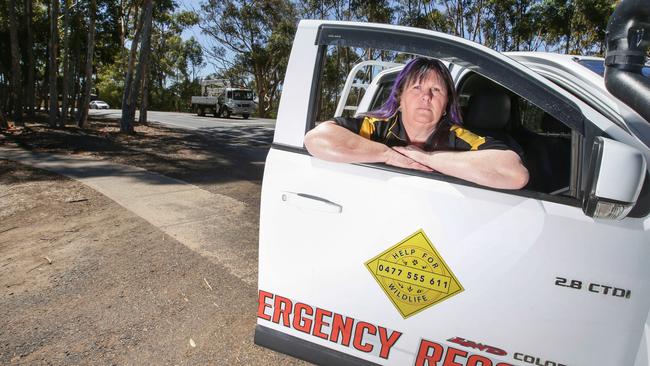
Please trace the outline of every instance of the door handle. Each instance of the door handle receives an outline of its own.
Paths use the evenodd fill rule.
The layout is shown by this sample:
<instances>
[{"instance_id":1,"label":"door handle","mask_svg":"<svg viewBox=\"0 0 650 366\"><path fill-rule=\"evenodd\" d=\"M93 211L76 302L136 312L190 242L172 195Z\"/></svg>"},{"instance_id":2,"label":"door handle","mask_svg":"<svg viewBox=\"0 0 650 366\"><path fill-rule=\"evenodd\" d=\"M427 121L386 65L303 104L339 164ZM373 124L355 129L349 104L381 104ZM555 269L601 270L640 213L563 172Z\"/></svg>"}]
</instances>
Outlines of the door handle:
<instances>
[{"instance_id":1,"label":"door handle","mask_svg":"<svg viewBox=\"0 0 650 366\"><path fill-rule=\"evenodd\" d=\"M342 212L342 206L323 198L308 194L284 191L281 196L281 200L296 207L321 212L338 214Z\"/></svg>"}]
</instances>

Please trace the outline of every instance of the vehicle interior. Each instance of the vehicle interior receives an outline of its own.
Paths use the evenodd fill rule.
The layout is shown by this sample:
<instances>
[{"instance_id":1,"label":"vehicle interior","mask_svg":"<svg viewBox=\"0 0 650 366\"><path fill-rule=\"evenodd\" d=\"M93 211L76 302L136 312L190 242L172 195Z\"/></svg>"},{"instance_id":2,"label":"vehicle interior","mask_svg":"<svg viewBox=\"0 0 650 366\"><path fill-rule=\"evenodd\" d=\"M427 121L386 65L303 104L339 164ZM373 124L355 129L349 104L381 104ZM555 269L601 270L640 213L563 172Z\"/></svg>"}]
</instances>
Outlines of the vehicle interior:
<instances>
[{"instance_id":1,"label":"vehicle interior","mask_svg":"<svg viewBox=\"0 0 650 366\"><path fill-rule=\"evenodd\" d=\"M468 128L476 133L490 136L499 139L515 149L523 151L524 164L528 168L530 176L529 182L525 189L555 195L561 195L568 192L570 181L571 151L571 129L530 102L478 74L470 73L459 83L458 87L464 123Z\"/></svg>"},{"instance_id":2,"label":"vehicle interior","mask_svg":"<svg viewBox=\"0 0 650 366\"><path fill-rule=\"evenodd\" d=\"M477 134L491 136L504 142L517 151L523 151L523 159L530 175L529 184L523 189L554 195L568 194L570 182L571 150L571 129L530 102L496 83L476 73L470 72L458 84L457 88L463 120L466 127ZM373 110L379 108L388 98L396 73L384 74L369 109Z\"/></svg>"},{"instance_id":3,"label":"vehicle interior","mask_svg":"<svg viewBox=\"0 0 650 366\"><path fill-rule=\"evenodd\" d=\"M571 128L555 118L533 103L496 82L476 72L443 61L453 73L460 75L460 80L455 79L464 126L478 135L490 136L507 144L522 155L522 159L529 172L529 181L523 190L536 194L540 193L553 196L559 199L574 198L576 193L571 189L572 145L573 134ZM389 97L392 87L401 67L395 64L404 65L414 55L400 52L386 53L372 60L384 59L393 60L382 65L377 65L356 69L357 64L364 64L364 57L360 57L346 65L338 58L347 53L361 55L366 51L361 49L330 46L324 64L322 79L328 81L320 91L320 105L316 121L325 121L336 115L352 117L360 113L379 109ZM337 83L330 82L339 79ZM372 96L364 94L371 92Z\"/></svg>"},{"instance_id":4,"label":"vehicle interior","mask_svg":"<svg viewBox=\"0 0 650 366\"><path fill-rule=\"evenodd\" d=\"M457 87L464 124L469 129L477 134L491 136L506 143L516 151L523 152L523 159L530 175L529 181L524 189L554 195L568 194L571 171L571 129L530 102L496 83L478 74L471 72L460 81ZM396 76L396 72L383 75L376 93L368 110L378 109L387 100Z\"/></svg>"}]
</instances>

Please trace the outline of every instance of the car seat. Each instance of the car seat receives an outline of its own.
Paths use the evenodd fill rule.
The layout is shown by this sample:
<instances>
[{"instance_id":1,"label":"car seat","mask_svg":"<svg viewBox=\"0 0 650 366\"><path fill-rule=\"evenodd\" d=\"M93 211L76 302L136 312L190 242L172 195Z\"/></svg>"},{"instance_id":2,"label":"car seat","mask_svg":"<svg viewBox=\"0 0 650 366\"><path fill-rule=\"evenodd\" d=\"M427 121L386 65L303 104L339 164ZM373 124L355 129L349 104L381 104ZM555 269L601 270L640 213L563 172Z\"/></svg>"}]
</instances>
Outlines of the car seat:
<instances>
[{"instance_id":1,"label":"car seat","mask_svg":"<svg viewBox=\"0 0 650 366\"><path fill-rule=\"evenodd\" d=\"M569 187L570 181L571 132L570 128L566 126L550 115L544 112L541 122L540 128L543 133L535 133L529 132L525 149L527 160L526 162L530 177L529 182L526 188L532 190L547 193L552 193Z\"/></svg>"},{"instance_id":2,"label":"car seat","mask_svg":"<svg viewBox=\"0 0 650 366\"><path fill-rule=\"evenodd\" d=\"M470 98L464 120L464 126L473 132L479 135L488 136L492 137L503 142L513 150L519 153L524 152L520 145L507 131L511 117L512 107L511 98L505 91L490 89L488 90L482 90L473 94Z\"/></svg>"}]
</instances>

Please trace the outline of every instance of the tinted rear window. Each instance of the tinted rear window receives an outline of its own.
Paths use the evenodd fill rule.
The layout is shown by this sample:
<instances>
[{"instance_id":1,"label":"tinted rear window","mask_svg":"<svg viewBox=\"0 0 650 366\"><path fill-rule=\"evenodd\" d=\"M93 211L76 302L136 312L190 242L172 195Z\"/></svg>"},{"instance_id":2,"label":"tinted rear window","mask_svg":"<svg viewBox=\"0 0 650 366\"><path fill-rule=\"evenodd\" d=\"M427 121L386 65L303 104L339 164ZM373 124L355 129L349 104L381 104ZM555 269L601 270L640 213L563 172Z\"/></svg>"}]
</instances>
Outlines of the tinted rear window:
<instances>
[{"instance_id":1,"label":"tinted rear window","mask_svg":"<svg viewBox=\"0 0 650 366\"><path fill-rule=\"evenodd\" d=\"M577 62L583 66L596 73L604 77L604 73L605 69L604 65L604 61L598 60L578 60ZM642 70L643 75L650 78L650 67L644 67Z\"/></svg>"}]
</instances>

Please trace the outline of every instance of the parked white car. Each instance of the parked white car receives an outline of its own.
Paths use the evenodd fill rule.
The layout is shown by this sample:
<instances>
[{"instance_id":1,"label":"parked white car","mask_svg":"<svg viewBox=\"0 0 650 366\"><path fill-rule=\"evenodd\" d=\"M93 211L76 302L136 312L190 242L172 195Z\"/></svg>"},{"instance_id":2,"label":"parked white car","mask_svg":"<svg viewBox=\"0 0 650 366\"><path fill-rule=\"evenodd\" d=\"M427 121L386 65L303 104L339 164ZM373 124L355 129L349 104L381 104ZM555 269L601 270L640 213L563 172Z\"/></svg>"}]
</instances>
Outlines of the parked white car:
<instances>
[{"instance_id":1,"label":"parked white car","mask_svg":"<svg viewBox=\"0 0 650 366\"><path fill-rule=\"evenodd\" d=\"M272 145L267 158L262 189L260 218L258 315L255 343L319 364L464 365L500 366L517 365L559 366L616 365L648 366L650 289L650 183L646 161L650 158L650 123L602 88L602 78L572 58L531 53L505 55L466 40L433 31L387 25L326 21L303 21L299 24L288 65ZM482 187L453 177L397 168L381 164L345 164L328 162L312 157L303 146L304 134L329 115L319 115L324 59L342 47L378 50L402 60L418 55L443 59L454 77L467 127L521 145L531 177L525 189L506 191ZM335 115L360 113L381 106L400 66L390 62L348 79ZM498 96L510 104L505 114L481 101L485 95Z\"/></svg>"},{"instance_id":2,"label":"parked white car","mask_svg":"<svg viewBox=\"0 0 650 366\"><path fill-rule=\"evenodd\" d=\"M91 101L89 105L90 109L109 109L109 105L105 102L100 100L93 100L95 101Z\"/></svg>"}]
</instances>

